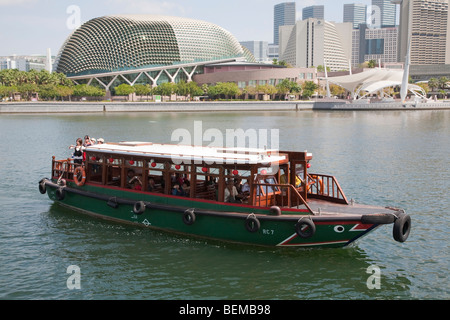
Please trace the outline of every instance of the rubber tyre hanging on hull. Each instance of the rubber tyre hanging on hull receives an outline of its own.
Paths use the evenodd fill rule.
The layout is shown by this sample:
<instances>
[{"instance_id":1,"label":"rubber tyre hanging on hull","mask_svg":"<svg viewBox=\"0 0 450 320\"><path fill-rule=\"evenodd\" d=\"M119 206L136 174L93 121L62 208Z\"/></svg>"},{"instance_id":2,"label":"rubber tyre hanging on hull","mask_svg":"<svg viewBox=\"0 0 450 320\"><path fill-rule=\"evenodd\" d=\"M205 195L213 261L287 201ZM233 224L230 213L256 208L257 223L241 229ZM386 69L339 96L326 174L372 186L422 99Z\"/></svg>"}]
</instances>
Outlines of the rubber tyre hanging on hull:
<instances>
[{"instance_id":1,"label":"rubber tyre hanging on hull","mask_svg":"<svg viewBox=\"0 0 450 320\"><path fill-rule=\"evenodd\" d=\"M64 188L59 188L55 191L55 195L57 199L57 200L61 201L64 200L65 196L65 192Z\"/></svg>"},{"instance_id":2,"label":"rubber tyre hanging on hull","mask_svg":"<svg viewBox=\"0 0 450 320\"><path fill-rule=\"evenodd\" d=\"M144 202L142 201L138 201L140 202L136 202L133 207L133 211L136 215L140 215L144 213L146 209L146 206Z\"/></svg>"},{"instance_id":3,"label":"rubber tyre hanging on hull","mask_svg":"<svg viewBox=\"0 0 450 320\"><path fill-rule=\"evenodd\" d=\"M246 218L245 225L246 230L250 232L251 233L256 233L260 228L260 221L254 215L250 215Z\"/></svg>"},{"instance_id":4,"label":"rubber tyre hanging on hull","mask_svg":"<svg viewBox=\"0 0 450 320\"><path fill-rule=\"evenodd\" d=\"M44 180L43 180L39 182L39 190L41 194L45 194L46 192L46 185Z\"/></svg>"},{"instance_id":5,"label":"rubber tyre hanging on hull","mask_svg":"<svg viewBox=\"0 0 450 320\"><path fill-rule=\"evenodd\" d=\"M196 217L193 209L188 209L190 210L186 210L183 214L183 222L187 225L191 225L195 223Z\"/></svg>"},{"instance_id":6,"label":"rubber tyre hanging on hull","mask_svg":"<svg viewBox=\"0 0 450 320\"><path fill-rule=\"evenodd\" d=\"M295 226L296 232L299 237L303 239L308 239L315 235L316 230L316 227L313 221L309 219L300 219Z\"/></svg>"},{"instance_id":7,"label":"rubber tyre hanging on hull","mask_svg":"<svg viewBox=\"0 0 450 320\"><path fill-rule=\"evenodd\" d=\"M393 230L393 234L394 240L395 240L401 243L405 242L408 238L410 233L411 227L411 217L405 213L403 212L401 213L400 213L394 224Z\"/></svg>"}]
</instances>

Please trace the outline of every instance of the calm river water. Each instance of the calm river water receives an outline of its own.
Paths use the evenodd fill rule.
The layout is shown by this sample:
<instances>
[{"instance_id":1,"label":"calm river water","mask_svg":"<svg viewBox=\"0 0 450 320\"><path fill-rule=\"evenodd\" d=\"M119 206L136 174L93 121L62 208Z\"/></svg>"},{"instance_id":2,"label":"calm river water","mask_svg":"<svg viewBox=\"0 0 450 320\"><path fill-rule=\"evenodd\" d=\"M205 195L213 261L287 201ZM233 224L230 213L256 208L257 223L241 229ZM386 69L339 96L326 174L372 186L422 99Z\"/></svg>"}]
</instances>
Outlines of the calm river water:
<instances>
[{"instance_id":1,"label":"calm river water","mask_svg":"<svg viewBox=\"0 0 450 320\"><path fill-rule=\"evenodd\" d=\"M450 111L370 112L305 112L250 113L163 113L43 115L0 115L0 299L148 299L153 300L264 299L273 300L316 299L386 299L450 299L449 277L450 145ZM392 240L392 226L381 227L351 247L343 249L270 249L193 239L100 220L63 208L38 192L38 180L50 175L51 156L66 158L71 155L68 146L86 134L109 141L138 141L171 142L171 133L178 128L193 130L195 121L202 121L203 130L214 127L225 133L227 129L279 129L280 149L313 152L312 172L335 175L349 199L364 203L404 208L413 218L413 228L408 242L401 244ZM81 272L81 289L69 290L67 267L77 265ZM369 266L380 267L379 288L368 289Z\"/></svg>"}]
</instances>

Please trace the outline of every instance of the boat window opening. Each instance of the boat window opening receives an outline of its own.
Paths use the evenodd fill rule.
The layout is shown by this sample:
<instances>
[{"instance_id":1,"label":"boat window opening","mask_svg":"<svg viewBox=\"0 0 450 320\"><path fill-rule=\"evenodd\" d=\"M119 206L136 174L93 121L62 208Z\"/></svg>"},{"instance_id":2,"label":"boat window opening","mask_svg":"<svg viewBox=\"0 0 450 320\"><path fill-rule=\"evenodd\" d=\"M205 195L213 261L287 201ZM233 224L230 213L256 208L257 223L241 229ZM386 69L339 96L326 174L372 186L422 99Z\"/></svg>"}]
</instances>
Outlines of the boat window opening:
<instances>
[{"instance_id":1,"label":"boat window opening","mask_svg":"<svg viewBox=\"0 0 450 320\"><path fill-rule=\"evenodd\" d=\"M122 159L116 159L110 156L105 156L106 162L106 177L105 181L106 185L118 187L122 186L121 185Z\"/></svg>"},{"instance_id":2,"label":"boat window opening","mask_svg":"<svg viewBox=\"0 0 450 320\"><path fill-rule=\"evenodd\" d=\"M103 164L104 162L102 157L98 157L98 156L93 155L86 158L86 168L87 182L99 184L103 184Z\"/></svg>"},{"instance_id":3,"label":"boat window opening","mask_svg":"<svg viewBox=\"0 0 450 320\"><path fill-rule=\"evenodd\" d=\"M205 170L206 167L197 166L195 172L195 182L196 180L195 189L195 198L200 199L218 201L218 193L219 187L218 182L220 177L219 172L220 174L220 169L216 167L210 167Z\"/></svg>"}]
</instances>

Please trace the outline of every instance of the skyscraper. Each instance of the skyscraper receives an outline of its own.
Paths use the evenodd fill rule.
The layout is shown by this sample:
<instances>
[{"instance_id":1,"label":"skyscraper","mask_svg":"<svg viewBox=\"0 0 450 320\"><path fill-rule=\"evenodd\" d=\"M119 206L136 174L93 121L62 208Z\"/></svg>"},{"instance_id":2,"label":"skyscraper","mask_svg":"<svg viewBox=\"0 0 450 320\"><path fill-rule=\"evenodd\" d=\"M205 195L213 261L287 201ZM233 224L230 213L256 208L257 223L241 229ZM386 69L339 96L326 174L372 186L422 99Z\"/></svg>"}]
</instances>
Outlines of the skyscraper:
<instances>
[{"instance_id":1,"label":"skyscraper","mask_svg":"<svg viewBox=\"0 0 450 320\"><path fill-rule=\"evenodd\" d=\"M366 12L367 6L363 4L344 4L343 10L343 22L350 22L353 24L353 28L355 29L359 27L359 24L363 24L366 23Z\"/></svg>"},{"instance_id":2,"label":"skyscraper","mask_svg":"<svg viewBox=\"0 0 450 320\"><path fill-rule=\"evenodd\" d=\"M316 5L312 6L306 7L302 9L302 20L305 20L311 18L322 19L323 21L324 17L324 6L322 5Z\"/></svg>"},{"instance_id":3,"label":"skyscraper","mask_svg":"<svg viewBox=\"0 0 450 320\"><path fill-rule=\"evenodd\" d=\"M280 59L296 67L327 66L333 71L347 70L351 59L352 37L352 23L334 23L319 19L308 18L310 19L297 21L294 26L284 26L280 28Z\"/></svg>"},{"instance_id":4,"label":"skyscraper","mask_svg":"<svg viewBox=\"0 0 450 320\"><path fill-rule=\"evenodd\" d=\"M399 32L399 40L398 57L400 62L404 62L409 44L411 44L411 65L450 64L450 21L449 0L396 0L395 3L400 4L401 8Z\"/></svg>"},{"instance_id":5,"label":"skyscraper","mask_svg":"<svg viewBox=\"0 0 450 320\"><path fill-rule=\"evenodd\" d=\"M379 21L381 27L394 27L396 24L396 20L397 6L390 0L372 0L372 6L376 6L380 9L381 21Z\"/></svg>"},{"instance_id":6,"label":"skyscraper","mask_svg":"<svg viewBox=\"0 0 450 320\"><path fill-rule=\"evenodd\" d=\"M281 3L274 6L274 44L279 46L279 30L280 26L295 25L296 19L296 2L284 2L286 3Z\"/></svg>"}]
</instances>

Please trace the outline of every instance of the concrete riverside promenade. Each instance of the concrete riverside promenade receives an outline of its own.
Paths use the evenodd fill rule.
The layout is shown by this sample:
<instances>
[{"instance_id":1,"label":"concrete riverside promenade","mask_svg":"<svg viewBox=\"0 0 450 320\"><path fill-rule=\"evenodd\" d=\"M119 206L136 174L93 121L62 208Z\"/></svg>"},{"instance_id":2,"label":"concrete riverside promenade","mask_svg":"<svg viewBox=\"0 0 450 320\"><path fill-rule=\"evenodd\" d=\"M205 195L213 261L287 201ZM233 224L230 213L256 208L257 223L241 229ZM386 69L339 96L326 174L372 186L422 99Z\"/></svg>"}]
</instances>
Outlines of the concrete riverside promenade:
<instances>
[{"instance_id":1,"label":"concrete riverside promenade","mask_svg":"<svg viewBox=\"0 0 450 320\"><path fill-rule=\"evenodd\" d=\"M450 101L446 102L410 103L402 104L401 102L377 103L360 103L356 102L352 103L338 100L334 101L290 101L286 102L278 101L262 102L231 101L209 102L163 102L159 103L151 102L32 102L0 103L0 114L5 114L60 113L92 113L115 112L238 112L245 111L249 112L264 111L293 111L316 110L350 111L393 110L450 110Z\"/></svg>"}]
</instances>

